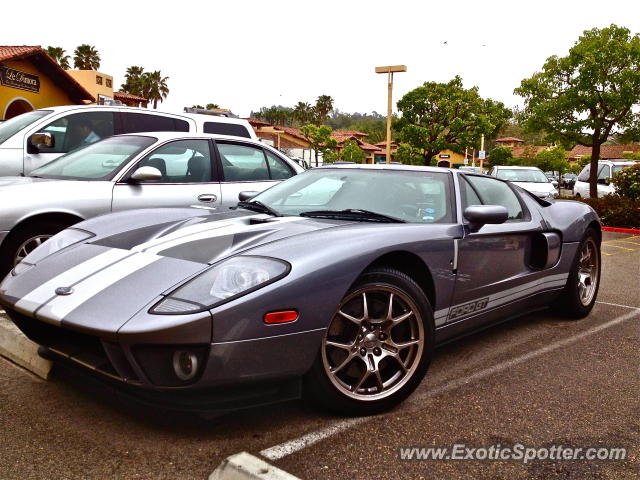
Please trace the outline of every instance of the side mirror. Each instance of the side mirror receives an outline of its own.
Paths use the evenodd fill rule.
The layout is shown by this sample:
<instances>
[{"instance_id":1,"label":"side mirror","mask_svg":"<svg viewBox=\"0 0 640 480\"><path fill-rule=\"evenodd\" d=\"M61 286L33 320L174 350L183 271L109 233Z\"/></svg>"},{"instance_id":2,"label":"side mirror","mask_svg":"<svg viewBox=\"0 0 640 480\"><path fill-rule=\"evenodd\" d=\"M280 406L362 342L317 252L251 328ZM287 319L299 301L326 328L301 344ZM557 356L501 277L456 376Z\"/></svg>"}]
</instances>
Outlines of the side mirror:
<instances>
[{"instance_id":1,"label":"side mirror","mask_svg":"<svg viewBox=\"0 0 640 480\"><path fill-rule=\"evenodd\" d=\"M504 206L494 205L474 205L468 207L464 210L463 215L469 222L469 226L472 231L476 231L486 224L502 224L508 219L508 211Z\"/></svg>"},{"instance_id":2,"label":"side mirror","mask_svg":"<svg viewBox=\"0 0 640 480\"><path fill-rule=\"evenodd\" d=\"M554 187L557 188L558 186L558 181L554 180L551 181L551 182Z\"/></svg>"},{"instance_id":3,"label":"side mirror","mask_svg":"<svg viewBox=\"0 0 640 480\"><path fill-rule=\"evenodd\" d=\"M254 191L241 191L238 196L239 201L246 201L257 195L260 192Z\"/></svg>"},{"instance_id":4,"label":"side mirror","mask_svg":"<svg viewBox=\"0 0 640 480\"><path fill-rule=\"evenodd\" d=\"M55 146L55 137L51 133L47 132L39 132L34 134L29 137L28 145L32 151L28 153L38 153L41 148L51 148Z\"/></svg>"},{"instance_id":5,"label":"side mirror","mask_svg":"<svg viewBox=\"0 0 640 480\"><path fill-rule=\"evenodd\" d=\"M158 180L162 179L162 174L159 169L149 166L144 166L139 168L132 174L130 178L134 181L151 181Z\"/></svg>"}]
</instances>

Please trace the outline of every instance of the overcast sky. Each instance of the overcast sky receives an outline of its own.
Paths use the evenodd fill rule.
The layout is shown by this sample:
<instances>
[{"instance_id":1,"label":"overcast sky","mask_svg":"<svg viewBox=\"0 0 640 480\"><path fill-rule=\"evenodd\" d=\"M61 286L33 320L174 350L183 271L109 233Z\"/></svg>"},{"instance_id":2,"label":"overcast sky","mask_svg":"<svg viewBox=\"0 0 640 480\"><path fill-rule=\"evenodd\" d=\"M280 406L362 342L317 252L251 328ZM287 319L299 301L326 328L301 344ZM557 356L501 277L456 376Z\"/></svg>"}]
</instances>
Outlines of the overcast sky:
<instances>
[{"instance_id":1,"label":"overcast sky","mask_svg":"<svg viewBox=\"0 0 640 480\"><path fill-rule=\"evenodd\" d=\"M548 56L565 55L584 30L615 23L640 33L640 0L522 0L368 1L331 0L313 1L187 1L175 2L127 1L92 2L31 0L27 2L3 2L0 44L62 46L70 56L77 45L88 43L100 51L102 72L114 76L114 88L122 85L127 66L136 65L168 75L169 97L158 108L180 112L184 106L214 102L244 117L263 106L278 104L293 106L298 100L313 103L318 95L332 95L336 109L348 112L386 112L386 77L373 73L376 65L406 64L409 72L395 74L394 103L407 92L427 81L447 81L460 74L466 87L479 86L480 94L513 106L521 102L512 92L522 79L540 69Z\"/></svg>"}]
</instances>

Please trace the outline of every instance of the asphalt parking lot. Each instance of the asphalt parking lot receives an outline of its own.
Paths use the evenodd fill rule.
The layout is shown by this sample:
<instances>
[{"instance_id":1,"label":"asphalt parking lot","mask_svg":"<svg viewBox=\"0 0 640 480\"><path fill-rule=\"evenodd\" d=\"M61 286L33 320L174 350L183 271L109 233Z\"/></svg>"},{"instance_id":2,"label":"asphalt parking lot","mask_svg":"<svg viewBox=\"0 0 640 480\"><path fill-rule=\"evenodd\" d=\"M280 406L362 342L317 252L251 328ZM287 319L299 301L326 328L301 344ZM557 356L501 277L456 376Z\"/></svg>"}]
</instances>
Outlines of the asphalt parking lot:
<instances>
[{"instance_id":1,"label":"asphalt parking lot","mask_svg":"<svg viewBox=\"0 0 640 480\"><path fill-rule=\"evenodd\" d=\"M327 415L299 401L232 414L211 421L187 414L166 412L131 403L116 392L65 369L54 369L49 381L44 381L0 357L0 479L205 479L225 457L246 450L303 479L468 479L640 479L640 236L605 234L603 246L603 274L598 303L589 317L580 321L563 320L549 311L525 316L440 348L423 383L407 402L386 415L354 420ZM581 447L596 446L627 447L629 457L624 461L533 461L527 464L510 461L401 461L398 449L410 446L451 446L456 443L479 447L494 444L511 445L519 442L536 448L556 444Z\"/></svg>"}]
</instances>

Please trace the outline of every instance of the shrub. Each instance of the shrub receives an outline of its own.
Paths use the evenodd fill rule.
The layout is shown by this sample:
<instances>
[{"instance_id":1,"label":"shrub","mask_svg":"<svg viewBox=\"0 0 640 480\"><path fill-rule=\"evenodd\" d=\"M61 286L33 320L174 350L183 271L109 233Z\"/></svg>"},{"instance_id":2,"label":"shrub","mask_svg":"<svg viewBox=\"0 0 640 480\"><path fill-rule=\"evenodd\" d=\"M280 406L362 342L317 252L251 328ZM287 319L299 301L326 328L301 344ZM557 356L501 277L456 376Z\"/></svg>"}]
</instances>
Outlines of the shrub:
<instances>
[{"instance_id":1,"label":"shrub","mask_svg":"<svg viewBox=\"0 0 640 480\"><path fill-rule=\"evenodd\" d=\"M591 206L598 214L603 225L608 227L631 228L640 228L640 201L636 201L625 197L621 197L617 195L608 195L598 198L585 198L579 200ZM565 199L578 200L572 197L571 197Z\"/></svg>"},{"instance_id":2,"label":"shrub","mask_svg":"<svg viewBox=\"0 0 640 480\"><path fill-rule=\"evenodd\" d=\"M612 182L616 188L616 195L640 202L640 164L638 164L621 170L612 180Z\"/></svg>"}]
</instances>

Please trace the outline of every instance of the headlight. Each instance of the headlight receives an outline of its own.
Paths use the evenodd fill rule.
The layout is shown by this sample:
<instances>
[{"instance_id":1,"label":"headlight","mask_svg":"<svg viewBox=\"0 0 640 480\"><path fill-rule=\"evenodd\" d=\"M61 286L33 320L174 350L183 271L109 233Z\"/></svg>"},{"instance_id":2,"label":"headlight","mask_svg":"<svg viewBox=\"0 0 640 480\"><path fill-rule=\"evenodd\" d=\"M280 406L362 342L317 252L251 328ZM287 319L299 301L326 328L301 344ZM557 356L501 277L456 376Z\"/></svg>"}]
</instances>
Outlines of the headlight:
<instances>
[{"instance_id":1,"label":"headlight","mask_svg":"<svg viewBox=\"0 0 640 480\"><path fill-rule=\"evenodd\" d=\"M38 247L26 256L20 263L16 265L12 271L12 275L18 275L47 257L69 246L83 241L94 236L93 234L86 231L71 228L62 231L44 242Z\"/></svg>"},{"instance_id":2,"label":"headlight","mask_svg":"<svg viewBox=\"0 0 640 480\"><path fill-rule=\"evenodd\" d=\"M150 313L161 314L184 314L204 311L263 287L285 276L290 270L289 264L281 260L271 258L251 256L238 256L222 262L216 265L174 291L152 308Z\"/></svg>"}]
</instances>

